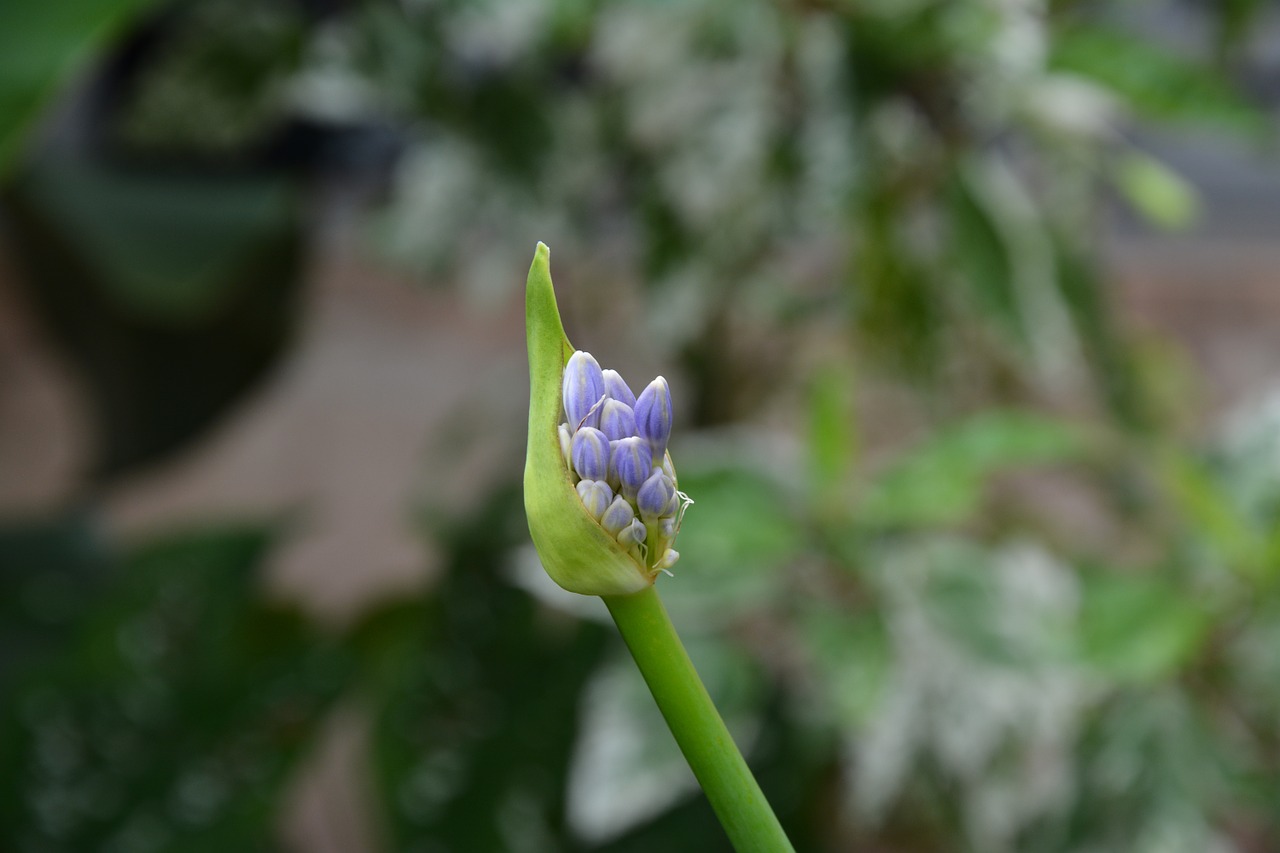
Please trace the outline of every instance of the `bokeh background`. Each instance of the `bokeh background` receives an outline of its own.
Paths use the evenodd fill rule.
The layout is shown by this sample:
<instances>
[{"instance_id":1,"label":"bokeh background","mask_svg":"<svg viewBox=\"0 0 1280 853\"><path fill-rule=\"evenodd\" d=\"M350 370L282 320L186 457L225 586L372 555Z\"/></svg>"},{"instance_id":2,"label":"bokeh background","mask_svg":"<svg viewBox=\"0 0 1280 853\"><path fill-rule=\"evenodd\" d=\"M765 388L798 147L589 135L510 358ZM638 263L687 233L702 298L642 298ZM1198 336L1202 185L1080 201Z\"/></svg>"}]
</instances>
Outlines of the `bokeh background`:
<instances>
[{"instance_id":1,"label":"bokeh background","mask_svg":"<svg viewBox=\"0 0 1280 853\"><path fill-rule=\"evenodd\" d=\"M639 387L661 372L674 386L680 483L693 498L676 573L660 587L699 668L800 851L1263 853L1280 849L1280 180L1274 143L1280 92L1280 10L1260 0L695 0L662 2L379 0L7 0L0 14L0 846L13 851L721 851L728 847L597 601L558 593L528 545L519 492L527 406L521 288L536 240L548 242L569 337Z\"/></svg>"}]
</instances>

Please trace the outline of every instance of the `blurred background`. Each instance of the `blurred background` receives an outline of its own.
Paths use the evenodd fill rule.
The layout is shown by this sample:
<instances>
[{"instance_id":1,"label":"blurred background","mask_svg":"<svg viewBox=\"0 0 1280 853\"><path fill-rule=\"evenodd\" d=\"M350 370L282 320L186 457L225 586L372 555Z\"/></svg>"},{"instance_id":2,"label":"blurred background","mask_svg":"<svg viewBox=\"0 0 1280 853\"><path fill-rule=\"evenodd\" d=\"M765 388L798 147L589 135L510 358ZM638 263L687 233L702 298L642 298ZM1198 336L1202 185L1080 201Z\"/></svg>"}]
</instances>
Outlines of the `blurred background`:
<instances>
[{"instance_id":1,"label":"blurred background","mask_svg":"<svg viewBox=\"0 0 1280 853\"><path fill-rule=\"evenodd\" d=\"M639 387L661 372L674 386L680 483L693 499L676 572L660 586L691 653L799 850L1264 853L1280 850L1280 477L1280 8L1260 0L665 0L361 0L10 0L0 7L0 849L18 851L624 851L729 849L597 600L562 594L544 577L528 542L520 496L527 396L521 289L536 240L547 241L569 337Z\"/></svg>"}]
</instances>

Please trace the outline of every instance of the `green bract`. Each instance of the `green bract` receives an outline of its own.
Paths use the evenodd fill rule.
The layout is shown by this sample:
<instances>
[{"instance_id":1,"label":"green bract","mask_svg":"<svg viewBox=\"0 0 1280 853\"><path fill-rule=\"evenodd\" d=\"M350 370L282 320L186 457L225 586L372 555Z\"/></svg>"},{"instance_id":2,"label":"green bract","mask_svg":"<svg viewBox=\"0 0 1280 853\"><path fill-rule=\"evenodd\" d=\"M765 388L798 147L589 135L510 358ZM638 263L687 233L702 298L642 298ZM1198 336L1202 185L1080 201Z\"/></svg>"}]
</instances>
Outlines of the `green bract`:
<instances>
[{"instance_id":1,"label":"green bract","mask_svg":"<svg viewBox=\"0 0 1280 853\"><path fill-rule=\"evenodd\" d=\"M526 294L526 328L530 375L530 396L528 440L524 481L525 508L531 536L545 570L558 585L569 591L586 595L614 596L635 593L651 585L656 572L641 565L588 513L573 484L562 453L558 429L561 420L563 372L574 349L564 334L549 269L549 248L539 242L528 276Z\"/></svg>"}]
</instances>

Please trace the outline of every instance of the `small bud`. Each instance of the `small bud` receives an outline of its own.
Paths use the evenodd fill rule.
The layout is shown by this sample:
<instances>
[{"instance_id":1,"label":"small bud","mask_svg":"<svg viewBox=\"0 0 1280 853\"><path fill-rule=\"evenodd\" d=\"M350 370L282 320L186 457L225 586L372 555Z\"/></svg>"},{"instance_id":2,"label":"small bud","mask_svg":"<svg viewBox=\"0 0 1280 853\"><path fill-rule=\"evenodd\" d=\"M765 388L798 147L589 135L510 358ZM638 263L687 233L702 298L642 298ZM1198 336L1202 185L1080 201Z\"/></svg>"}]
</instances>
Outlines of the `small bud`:
<instances>
[{"instance_id":1,"label":"small bud","mask_svg":"<svg viewBox=\"0 0 1280 853\"><path fill-rule=\"evenodd\" d=\"M679 559L679 552L673 549L668 548L664 553L661 559L655 564L654 568L660 570L666 570L672 567Z\"/></svg>"},{"instance_id":2,"label":"small bud","mask_svg":"<svg viewBox=\"0 0 1280 853\"><path fill-rule=\"evenodd\" d=\"M637 491L636 504L642 519L649 522L665 515L673 514L674 509L677 508L675 490L667 477L660 469L655 469Z\"/></svg>"},{"instance_id":3,"label":"small bud","mask_svg":"<svg viewBox=\"0 0 1280 853\"><path fill-rule=\"evenodd\" d=\"M566 424L560 424L558 430L561 452L567 469L572 467L571 454L571 445L572 437L569 429Z\"/></svg>"},{"instance_id":4,"label":"small bud","mask_svg":"<svg viewBox=\"0 0 1280 853\"><path fill-rule=\"evenodd\" d=\"M599 426L599 409L597 405L605 394L604 380L600 366L593 356L583 351L575 351L565 367L562 388L563 406L568 419L569 430L573 432L583 425L595 427Z\"/></svg>"},{"instance_id":5,"label":"small bud","mask_svg":"<svg viewBox=\"0 0 1280 853\"><path fill-rule=\"evenodd\" d=\"M606 483L598 480L590 480L584 479L578 483L576 489L584 505L593 518L599 520L611 504L613 497L612 491Z\"/></svg>"},{"instance_id":6,"label":"small bud","mask_svg":"<svg viewBox=\"0 0 1280 853\"><path fill-rule=\"evenodd\" d=\"M575 431L571 441L571 457L574 471L584 480L606 480L609 471L610 451L610 443L601 431L592 427L587 426Z\"/></svg>"},{"instance_id":7,"label":"small bud","mask_svg":"<svg viewBox=\"0 0 1280 853\"><path fill-rule=\"evenodd\" d=\"M613 441L636 435L636 421L634 413L631 407L625 403L609 398L604 403L601 409L600 420L600 428L609 440Z\"/></svg>"},{"instance_id":8,"label":"small bud","mask_svg":"<svg viewBox=\"0 0 1280 853\"><path fill-rule=\"evenodd\" d=\"M602 372L606 394L612 399L619 401L634 410L637 400L627 384L616 370L607 369Z\"/></svg>"},{"instance_id":9,"label":"small bud","mask_svg":"<svg viewBox=\"0 0 1280 853\"><path fill-rule=\"evenodd\" d=\"M638 398L634 411L637 424L637 433L649 443L654 458L662 459L666 451L667 445L672 429L672 405L670 392L666 380L659 376L648 385Z\"/></svg>"},{"instance_id":10,"label":"small bud","mask_svg":"<svg viewBox=\"0 0 1280 853\"><path fill-rule=\"evenodd\" d=\"M643 439L636 437L628 437L611 443L610 462L610 472L613 478L618 484L618 490L622 495L630 500L634 499L640 487L650 475L652 464L651 451Z\"/></svg>"},{"instance_id":11,"label":"small bud","mask_svg":"<svg viewBox=\"0 0 1280 853\"><path fill-rule=\"evenodd\" d=\"M639 519L635 519L625 528L617 536L619 543L625 546L644 543L647 533L646 527Z\"/></svg>"},{"instance_id":12,"label":"small bud","mask_svg":"<svg viewBox=\"0 0 1280 853\"><path fill-rule=\"evenodd\" d=\"M612 502L599 518L601 526L616 538L631 525L634 519L634 511L631 506L621 495L613 498Z\"/></svg>"}]
</instances>

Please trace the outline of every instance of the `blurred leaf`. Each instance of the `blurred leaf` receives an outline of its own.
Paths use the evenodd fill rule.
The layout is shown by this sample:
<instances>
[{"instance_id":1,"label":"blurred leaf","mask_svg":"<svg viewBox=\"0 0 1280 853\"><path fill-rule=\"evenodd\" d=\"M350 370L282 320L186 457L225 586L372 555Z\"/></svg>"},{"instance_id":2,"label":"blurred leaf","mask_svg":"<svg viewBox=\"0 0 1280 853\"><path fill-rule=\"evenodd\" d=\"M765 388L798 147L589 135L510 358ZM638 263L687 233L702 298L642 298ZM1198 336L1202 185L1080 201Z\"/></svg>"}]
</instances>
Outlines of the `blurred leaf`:
<instances>
[{"instance_id":1,"label":"blurred leaf","mask_svg":"<svg viewBox=\"0 0 1280 853\"><path fill-rule=\"evenodd\" d=\"M678 625L690 624L694 630L715 630L724 619L733 617L772 599L785 580L782 565L800 551L800 528L783 495L781 486L762 474L742 468L698 470L694 459L682 460L680 487L696 501L687 511L678 539L681 561L673 570L675 577L662 585L663 596Z\"/></svg>"},{"instance_id":2,"label":"blurred leaf","mask_svg":"<svg viewBox=\"0 0 1280 853\"><path fill-rule=\"evenodd\" d=\"M913 449L904 453L893 465L872 480L856 512L859 522L875 526L953 525L967 520L979 507L986 482L994 473L1012 466L1063 461L1077 457L1082 450L1081 438L1068 424L1028 413L991 411L946 428Z\"/></svg>"},{"instance_id":3,"label":"blurred leaf","mask_svg":"<svg viewBox=\"0 0 1280 853\"><path fill-rule=\"evenodd\" d=\"M1099 82L1126 99L1137 112L1154 119L1213 125L1229 130L1255 135L1265 132L1268 123L1264 113L1242 99L1238 92L1213 70L1150 40L1111 29L1081 26L1059 32L1049 64L1054 70L1071 72Z\"/></svg>"},{"instance_id":4,"label":"blurred leaf","mask_svg":"<svg viewBox=\"0 0 1280 853\"><path fill-rule=\"evenodd\" d=\"M1253 580L1276 576L1280 568L1267 562L1269 544L1265 532L1257 529L1251 524L1248 516L1210 471L1186 454L1167 453L1161 457L1159 472L1162 483L1187 523L1187 529L1205 538L1233 570Z\"/></svg>"},{"instance_id":5,"label":"blurred leaf","mask_svg":"<svg viewBox=\"0 0 1280 853\"><path fill-rule=\"evenodd\" d=\"M566 847L565 790L581 705L581 692L603 655L608 628L548 610L503 579L502 568L508 549L526 537L518 492L503 492L477 514L443 535L449 556L448 574L424 602L404 604L371 615L354 635L366 658L366 696L374 717L371 748L376 781L393 849L496 850L554 850Z\"/></svg>"},{"instance_id":6,"label":"blurred leaf","mask_svg":"<svg viewBox=\"0 0 1280 853\"><path fill-rule=\"evenodd\" d=\"M1109 677L1128 682L1152 683L1171 676L1196 653L1211 624L1212 616L1200 602L1193 600L1168 579L1108 573L1086 576L1080 626L1083 658L1088 664Z\"/></svg>"},{"instance_id":7,"label":"blurred leaf","mask_svg":"<svg viewBox=\"0 0 1280 853\"><path fill-rule=\"evenodd\" d=\"M833 712L836 726L859 725L877 708L893 670L890 642L884 624L875 614L861 614L833 609L825 602L815 601L803 616L799 627L804 646L815 664L814 682L823 699L824 706Z\"/></svg>"},{"instance_id":8,"label":"blurred leaf","mask_svg":"<svg viewBox=\"0 0 1280 853\"><path fill-rule=\"evenodd\" d=\"M1183 229L1192 224L1198 213L1198 200L1194 189L1177 174L1153 158L1132 151L1115 165L1115 178L1117 186L1133 206L1150 221L1166 229L1173 230Z\"/></svg>"},{"instance_id":9,"label":"blurred leaf","mask_svg":"<svg viewBox=\"0 0 1280 853\"><path fill-rule=\"evenodd\" d=\"M1116 328L1113 309L1106 296L1106 289L1095 262L1069 239L1058 239L1056 247L1057 284L1083 348L1095 382L1112 417L1122 426L1135 431L1149 430L1153 425L1145 390L1139 379L1125 341Z\"/></svg>"},{"instance_id":10,"label":"blurred leaf","mask_svg":"<svg viewBox=\"0 0 1280 853\"><path fill-rule=\"evenodd\" d=\"M1018 295L1012 260L1001 226L994 213L987 206L980 189L970 185L979 173L975 170L959 170L951 182L947 198L950 221L951 254L981 315L988 317L1012 340L1025 342L1027 331Z\"/></svg>"},{"instance_id":11,"label":"blurred leaf","mask_svg":"<svg viewBox=\"0 0 1280 853\"><path fill-rule=\"evenodd\" d=\"M257 603L256 570L270 538L262 529L233 529L175 537L141 548L127 560L116 583L100 596L67 652L27 676L0 713L0 832L18 851L58 849L201 850L264 849L273 834L282 789L297 758L311 744L316 724L347 679L347 661L334 644L317 634L295 614Z\"/></svg>"},{"instance_id":12,"label":"blurred leaf","mask_svg":"<svg viewBox=\"0 0 1280 853\"><path fill-rule=\"evenodd\" d=\"M809 396L809 440L810 466L815 492L819 499L825 496L837 498L849 484L857 454L857 423L854 408L854 389L856 379L853 370L842 364L830 366L816 374L811 386Z\"/></svg>"},{"instance_id":13,"label":"blurred leaf","mask_svg":"<svg viewBox=\"0 0 1280 853\"><path fill-rule=\"evenodd\" d=\"M133 18L153 4L156 0L60 0L56 2L25 2L11 0L0 5L0 176L4 176L19 150L23 135L38 116L43 105L73 72L90 60L95 52Z\"/></svg>"}]
</instances>

